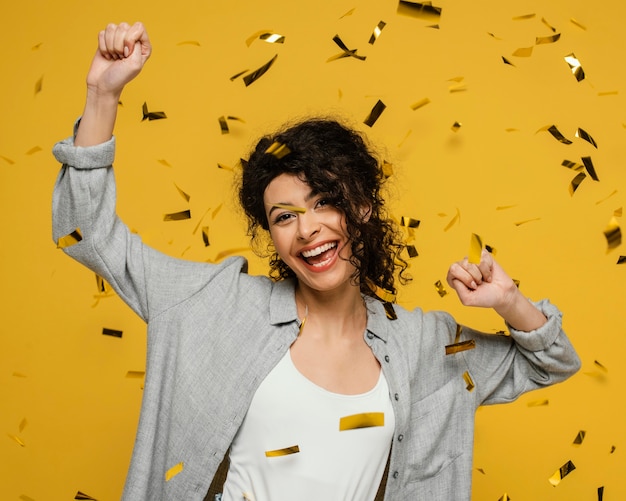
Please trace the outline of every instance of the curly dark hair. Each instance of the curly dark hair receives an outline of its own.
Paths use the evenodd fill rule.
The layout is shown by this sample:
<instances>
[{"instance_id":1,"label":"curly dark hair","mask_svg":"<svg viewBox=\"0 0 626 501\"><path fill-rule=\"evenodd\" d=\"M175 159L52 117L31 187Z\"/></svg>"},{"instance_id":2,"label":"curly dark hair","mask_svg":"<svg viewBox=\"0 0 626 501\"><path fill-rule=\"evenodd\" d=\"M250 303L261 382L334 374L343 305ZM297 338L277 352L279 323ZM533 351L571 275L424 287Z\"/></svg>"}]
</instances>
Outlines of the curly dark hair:
<instances>
[{"instance_id":1,"label":"curly dark hair","mask_svg":"<svg viewBox=\"0 0 626 501\"><path fill-rule=\"evenodd\" d=\"M395 278L406 284L410 279L405 273L408 265L400 254L404 247L401 234L392 220L387 216L381 191L385 179L381 164L370 150L361 134L334 119L316 118L307 119L261 138L247 160L242 160L242 171L239 183L239 201L248 219L248 233L254 243L260 235L260 230L269 230L264 203L264 191L274 178L284 173L296 175L310 186L314 193L322 194L344 214L352 252L350 260L356 269L351 280L359 284L362 294L380 298L379 287L395 295ZM296 276L280 258L270 244L266 255L270 255L270 277L277 280ZM285 146L283 157L279 152L267 153L272 144L276 147ZM369 218L363 218L363 207L370 207Z\"/></svg>"}]
</instances>

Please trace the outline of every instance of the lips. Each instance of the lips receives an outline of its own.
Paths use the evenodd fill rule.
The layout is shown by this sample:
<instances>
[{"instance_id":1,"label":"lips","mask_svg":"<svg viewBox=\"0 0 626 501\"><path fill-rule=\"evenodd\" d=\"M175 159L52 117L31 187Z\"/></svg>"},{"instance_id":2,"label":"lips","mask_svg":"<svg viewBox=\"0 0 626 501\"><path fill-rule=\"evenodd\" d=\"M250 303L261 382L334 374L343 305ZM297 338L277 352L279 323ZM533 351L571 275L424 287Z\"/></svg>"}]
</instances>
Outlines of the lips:
<instances>
[{"instance_id":1,"label":"lips","mask_svg":"<svg viewBox=\"0 0 626 501\"><path fill-rule=\"evenodd\" d=\"M336 241L331 242L327 242L316 247L307 249L300 252L300 256L308 265L315 267L320 268L329 263L334 256L338 245Z\"/></svg>"}]
</instances>

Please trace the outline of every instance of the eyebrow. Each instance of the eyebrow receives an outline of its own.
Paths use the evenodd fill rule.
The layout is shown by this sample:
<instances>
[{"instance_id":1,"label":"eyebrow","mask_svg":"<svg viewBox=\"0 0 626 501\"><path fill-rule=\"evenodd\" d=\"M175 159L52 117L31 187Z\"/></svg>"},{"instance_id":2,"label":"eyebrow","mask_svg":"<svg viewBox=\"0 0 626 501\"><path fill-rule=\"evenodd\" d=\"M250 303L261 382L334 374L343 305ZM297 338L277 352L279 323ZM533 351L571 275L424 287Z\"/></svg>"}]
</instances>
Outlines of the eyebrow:
<instances>
[{"instance_id":1,"label":"eyebrow","mask_svg":"<svg viewBox=\"0 0 626 501\"><path fill-rule=\"evenodd\" d=\"M306 213L306 208L301 207L297 206L284 202L274 203L271 208L268 214L270 217L274 210L281 209L287 210L302 214ZM305 202L309 201L317 195L312 189L305 197Z\"/></svg>"}]
</instances>

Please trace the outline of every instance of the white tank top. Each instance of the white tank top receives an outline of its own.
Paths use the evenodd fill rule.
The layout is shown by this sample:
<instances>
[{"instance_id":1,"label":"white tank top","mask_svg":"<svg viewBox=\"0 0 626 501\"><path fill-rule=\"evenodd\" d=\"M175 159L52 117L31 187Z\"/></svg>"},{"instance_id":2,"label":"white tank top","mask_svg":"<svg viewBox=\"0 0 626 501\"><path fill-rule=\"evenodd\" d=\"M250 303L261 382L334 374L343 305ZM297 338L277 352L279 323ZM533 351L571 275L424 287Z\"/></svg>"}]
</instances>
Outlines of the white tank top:
<instances>
[{"instance_id":1,"label":"white tank top","mask_svg":"<svg viewBox=\"0 0 626 501\"><path fill-rule=\"evenodd\" d=\"M223 501L361 501L374 499L385 468L394 430L395 421L387 383L381 370L379 380L373 389L363 394L347 395L332 393L311 382L296 369L288 351L257 389L245 418L231 446L229 472L224 486Z\"/></svg>"}]
</instances>

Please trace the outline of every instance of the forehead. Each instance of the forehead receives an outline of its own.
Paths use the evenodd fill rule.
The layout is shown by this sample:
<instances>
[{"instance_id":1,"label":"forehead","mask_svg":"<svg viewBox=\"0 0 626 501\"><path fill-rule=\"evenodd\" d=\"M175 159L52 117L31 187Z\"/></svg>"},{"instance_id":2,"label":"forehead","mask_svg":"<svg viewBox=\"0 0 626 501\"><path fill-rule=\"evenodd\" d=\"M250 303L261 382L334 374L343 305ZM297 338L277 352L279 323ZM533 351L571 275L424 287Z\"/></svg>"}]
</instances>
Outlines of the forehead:
<instances>
[{"instance_id":1,"label":"forehead","mask_svg":"<svg viewBox=\"0 0 626 501\"><path fill-rule=\"evenodd\" d=\"M264 200L265 204L289 203L293 204L297 201L302 201L310 197L312 190L308 183L302 180L298 175L283 173L274 178L267 186L264 193Z\"/></svg>"}]
</instances>

